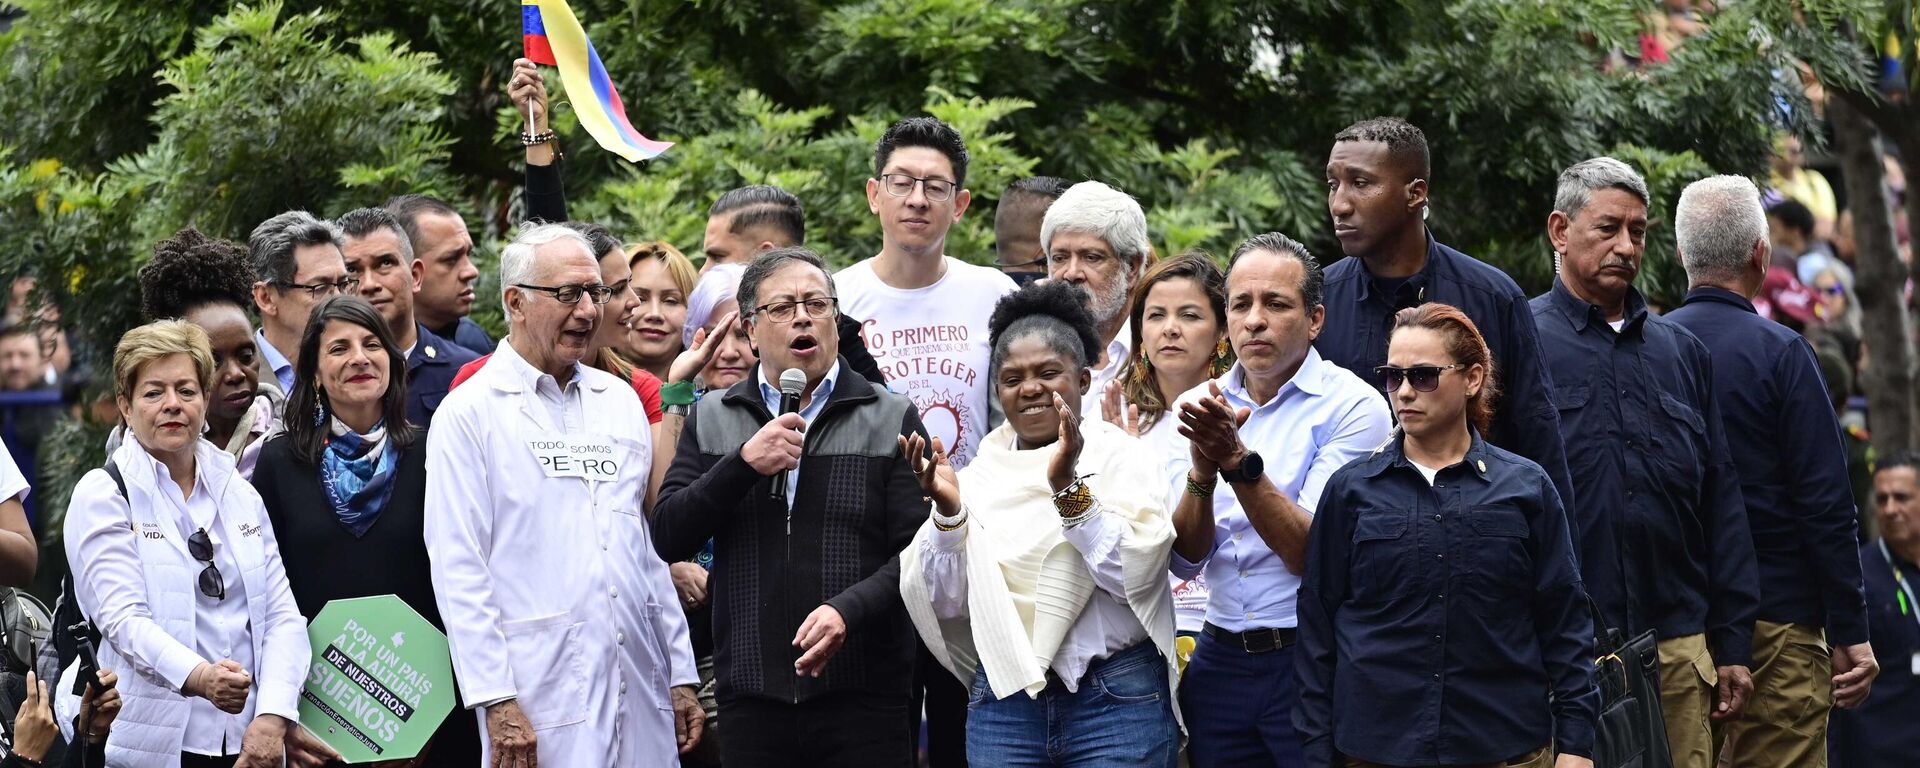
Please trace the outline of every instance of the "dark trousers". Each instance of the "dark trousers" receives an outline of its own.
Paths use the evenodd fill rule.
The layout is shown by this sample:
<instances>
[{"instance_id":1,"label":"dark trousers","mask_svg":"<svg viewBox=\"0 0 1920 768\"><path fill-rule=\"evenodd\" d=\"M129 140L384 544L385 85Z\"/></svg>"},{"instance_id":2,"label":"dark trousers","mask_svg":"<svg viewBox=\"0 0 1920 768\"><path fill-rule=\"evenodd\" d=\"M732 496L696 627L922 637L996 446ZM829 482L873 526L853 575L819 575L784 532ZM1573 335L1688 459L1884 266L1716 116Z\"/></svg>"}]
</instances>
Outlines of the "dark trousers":
<instances>
[{"instance_id":1,"label":"dark trousers","mask_svg":"<svg viewBox=\"0 0 1920 768\"><path fill-rule=\"evenodd\" d=\"M238 755L215 757L182 752L180 764L181 768L231 768L236 764Z\"/></svg>"},{"instance_id":2,"label":"dark trousers","mask_svg":"<svg viewBox=\"0 0 1920 768\"><path fill-rule=\"evenodd\" d=\"M1306 761L1290 717L1298 697L1292 647L1261 653L1250 653L1202 634L1180 683L1179 698L1189 734L1189 758L1193 768L1252 768L1265 765L1277 768L1304 768Z\"/></svg>"},{"instance_id":3,"label":"dark trousers","mask_svg":"<svg viewBox=\"0 0 1920 768\"><path fill-rule=\"evenodd\" d=\"M966 745L966 726L969 692L966 686L940 665L923 643L916 643L919 647L909 712L909 729L917 750L919 735L919 715L924 705L927 738L924 746L930 768L968 768Z\"/></svg>"},{"instance_id":4,"label":"dark trousers","mask_svg":"<svg viewBox=\"0 0 1920 768\"><path fill-rule=\"evenodd\" d=\"M914 761L908 730L908 700L858 692L829 694L796 704L756 697L729 698L719 704L719 726L726 735L721 744L721 763L728 768L786 768L859 766L863 768L909 768Z\"/></svg>"}]
</instances>

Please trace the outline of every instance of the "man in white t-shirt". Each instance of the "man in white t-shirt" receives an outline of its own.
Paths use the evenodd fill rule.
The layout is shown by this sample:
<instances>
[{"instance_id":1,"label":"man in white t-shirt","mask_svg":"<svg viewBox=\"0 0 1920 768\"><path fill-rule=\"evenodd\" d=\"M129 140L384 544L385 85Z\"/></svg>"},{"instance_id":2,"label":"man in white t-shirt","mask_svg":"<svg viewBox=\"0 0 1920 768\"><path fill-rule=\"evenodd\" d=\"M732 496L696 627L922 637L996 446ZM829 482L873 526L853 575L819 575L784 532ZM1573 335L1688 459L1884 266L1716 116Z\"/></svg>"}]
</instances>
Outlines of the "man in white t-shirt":
<instances>
[{"instance_id":1,"label":"man in white t-shirt","mask_svg":"<svg viewBox=\"0 0 1920 768\"><path fill-rule=\"evenodd\" d=\"M967 210L971 195L964 187L968 155L962 137L950 126L930 116L903 119L888 129L875 147L875 176L865 186L870 210L880 218L884 244L880 253L836 274L843 314L864 319L860 335L893 390L908 397L916 404L929 435L941 441L957 469L965 466L976 452L981 438L989 430L991 402L987 323L995 302L1017 286L997 269L970 264L944 255L947 232Z\"/></svg>"}]
</instances>

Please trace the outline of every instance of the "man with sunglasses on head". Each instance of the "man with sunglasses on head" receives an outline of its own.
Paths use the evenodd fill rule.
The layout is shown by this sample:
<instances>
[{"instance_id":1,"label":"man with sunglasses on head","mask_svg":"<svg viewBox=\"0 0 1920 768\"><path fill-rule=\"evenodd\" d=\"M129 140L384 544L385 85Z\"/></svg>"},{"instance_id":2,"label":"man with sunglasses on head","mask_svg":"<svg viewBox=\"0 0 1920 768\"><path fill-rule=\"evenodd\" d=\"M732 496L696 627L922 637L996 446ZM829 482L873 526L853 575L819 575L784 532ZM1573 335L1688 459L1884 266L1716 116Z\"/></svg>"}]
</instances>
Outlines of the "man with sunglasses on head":
<instances>
[{"instance_id":1,"label":"man with sunglasses on head","mask_svg":"<svg viewBox=\"0 0 1920 768\"><path fill-rule=\"evenodd\" d=\"M929 514L929 504L907 462L887 446L923 431L914 403L855 374L839 351L835 284L819 255L791 246L759 254L741 276L736 298L760 362L755 372L724 392L708 392L686 417L672 464L659 490L652 531L658 555L670 561L684 560L712 539L715 554L710 582L722 764L734 768L761 766L910 766L913 754L908 728L920 712L908 704L917 644L899 592L899 555Z\"/></svg>"},{"instance_id":2,"label":"man with sunglasses on head","mask_svg":"<svg viewBox=\"0 0 1920 768\"><path fill-rule=\"evenodd\" d=\"M694 692L699 680L686 623L667 565L654 554L645 509L653 452L646 413L630 382L582 363L612 290L600 281L599 263L585 237L563 225L527 227L500 255L501 296L511 333L472 379L449 394L436 413L427 456L427 495L436 506L424 524L434 590L447 630L461 700L477 713L491 767L671 765L700 739L704 718Z\"/></svg>"},{"instance_id":3,"label":"man with sunglasses on head","mask_svg":"<svg viewBox=\"0 0 1920 768\"><path fill-rule=\"evenodd\" d=\"M313 308L329 296L356 291L358 281L349 275L343 256L344 239L339 228L304 211L289 211L266 220L256 227L248 239L248 251L257 279L252 294L262 320L256 341L260 351L259 365L262 381L275 380L284 392L292 392L300 339Z\"/></svg>"},{"instance_id":4,"label":"man with sunglasses on head","mask_svg":"<svg viewBox=\"0 0 1920 768\"><path fill-rule=\"evenodd\" d=\"M1431 301L1458 307L1475 323L1492 353L1503 393L1486 440L1538 463L1550 475L1566 510L1577 507L1535 324L1526 295L1505 272L1439 242L1427 226L1432 169L1428 145L1421 129L1399 118L1379 117L1357 122L1336 134L1326 167L1327 204L1337 240L1347 257L1326 268L1326 327L1314 346L1328 361L1352 371L1377 388L1382 383L1374 370L1384 363L1395 312Z\"/></svg>"},{"instance_id":5,"label":"man with sunglasses on head","mask_svg":"<svg viewBox=\"0 0 1920 768\"><path fill-rule=\"evenodd\" d=\"M1018 285L1023 286L1048 276L1047 254L1041 246L1041 229L1044 218L1051 204L1067 191L1070 184L1064 179L1048 176L1020 178L1008 185L995 207L994 223L996 266Z\"/></svg>"},{"instance_id":6,"label":"man with sunglasses on head","mask_svg":"<svg viewBox=\"0 0 1920 768\"><path fill-rule=\"evenodd\" d=\"M1652 628L1658 640L1662 711L1675 768L1707 768L1714 764L1718 729L1739 720L1752 691L1752 649L1759 589L1755 551L1737 470L1723 430L1715 364L1706 345L1683 325L1649 311L1633 280L1640 270L1648 224L1648 186L1638 173L1616 158L1598 157L1575 164L1561 173L1547 230L1559 267L1550 291L1532 300L1580 504L1569 511L1583 580L1600 613L1601 630L1618 629L1630 638Z\"/></svg>"}]
</instances>

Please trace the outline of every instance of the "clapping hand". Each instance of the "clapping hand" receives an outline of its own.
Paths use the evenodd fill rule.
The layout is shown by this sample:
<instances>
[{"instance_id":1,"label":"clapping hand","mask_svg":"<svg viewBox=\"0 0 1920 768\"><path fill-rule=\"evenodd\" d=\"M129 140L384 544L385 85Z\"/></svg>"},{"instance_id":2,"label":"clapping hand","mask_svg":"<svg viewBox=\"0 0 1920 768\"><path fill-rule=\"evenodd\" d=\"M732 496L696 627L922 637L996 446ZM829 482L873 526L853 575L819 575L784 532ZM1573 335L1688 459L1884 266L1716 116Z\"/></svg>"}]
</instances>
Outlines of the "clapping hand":
<instances>
[{"instance_id":1,"label":"clapping hand","mask_svg":"<svg viewBox=\"0 0 1920 768\"><path fill-rule=\"evenodd\" d=\"M1209 394L1194 401L1180 404L1178 433L1189 439L1196 466L1204 465L1208 467L1232 469L1237 467L1246 450L1239 437L1238 429L1249 417L1251 410L1243 407L1236 409L1228 404L1217 382L1209 382Z\"/></svg>"},{"instance_id":2,"label":"clapping hand","mask_svg":"<svg viewBox=\"0 0 1920 768\"><path fill-rule=\"evenodd\" d=\"M932 438L932 456L927 455L925 437L918 433L898 437L901 452L919 482L922 489L935 503L940 514L945 517L958 516L960 509L960 498L956 474L939 438Z\"/></svg>"},{"instance_id":3,"label":"clapping hand","mask_svg":"<svg viewBox=\"0 0 1920 768\"><path fill-rule=\"evenodd\" d=\"M1102 400L1102 415L1105 420L1125 430L1131 435L1137 437L1141 434L1140 426L1141 419L1138 407L1125 402L1121 383L1117 380L1108 382Z\"/></svg>"},{"instance_id":4,"label":"clapping hand","mask_svg":"<svg viewBox=\"0 0 1920 768\"><path fill-rule=\"evenodd\" d=\"M1069 407L1059 392L1054 392L1051 397L1058 416L1056 449L1048 464L1048 478L1053 491L1057 493L1064 490L1075 482L1075 467L1084 447L1084 442L1079 423L1079 414Z\"/></svg>"}]
</instances>

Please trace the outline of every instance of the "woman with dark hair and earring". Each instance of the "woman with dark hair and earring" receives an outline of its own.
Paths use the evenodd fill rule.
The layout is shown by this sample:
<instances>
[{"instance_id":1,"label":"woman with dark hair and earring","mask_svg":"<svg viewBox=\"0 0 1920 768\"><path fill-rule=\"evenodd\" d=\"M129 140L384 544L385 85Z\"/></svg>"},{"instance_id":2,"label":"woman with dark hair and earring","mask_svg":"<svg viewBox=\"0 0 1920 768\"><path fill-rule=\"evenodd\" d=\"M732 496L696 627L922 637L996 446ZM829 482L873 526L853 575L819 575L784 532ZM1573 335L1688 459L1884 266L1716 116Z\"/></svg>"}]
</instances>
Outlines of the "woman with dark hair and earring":
<instances>
[{"instance_id":1,"label":"woman with dark hair and earring","mask_svg":"<svg viewBox=\"0 0 1920 768\"><path fill-rule=\"evenodd\" d=\"M1492 355L1474 323L1453 306L1429 303L1399 311L1380 375L1399 421L1395 439L1337 471L1329 480L1313 519L1299 594L1296 664L1301 692L1293 720L1310 766L1355 768L1379 766L1522 766L1526 768L1591 768L1598 694L1593 679L1591 605L1575 565L1567 520L1553 482L1538 464L1483 441L1497 393Z\"/></svg>"},{"instance_id":2,"label":"woman with dark hair and earring","mask_svg":"<svg viewBox=\"0 0 1920 768\"><path fill-rule=\"evenodd\" d=\"M301 614L310 620L332 600L395 594L436 627L444 629L433 591L423 528L426 503L425 432L406 421L405 365L387 325L372 306L357 296L337 296L315 307L300 343L295 389L288 402L285 431L268 440L253 478L278 537L290 587ZM480 763L477 719L455 711L441 725L424 756L403 765L471 767Z\"/></svg>"},{"instance_id":3,"label":"woman with dark hair and earring","mask_svg":"<svg viewBox=\"0 0 1920 768\"><path fill-rule=\"evenodd\" d=\"M1044 766L1114 765L1174 767L1182 739L1172 690L1174 619L1166 573L1174 535L1152 460L1125 431L1101 420L1081 421L1081 402L1093 379L1087 366L1098 356L1098 335L1077 289L1061 281L1030 285L999 300L988 323L994 390L1008 420L983 438L979 451L965 470L954 472L937 437L930 448L917 436L899 441L936 510L901 556L903 601L928 648L943 667L971 686L966 732L967 756L976 765Z\"/></svg>"},{"instance_id":4,"label":"woman with dark hair and earring","mask_svg":"<svg viewBox=\"0 0 1920 768\"><path fill-rule=\"evenodd\" d=\"M1234 359L1227 337L1225 274L1208 254L1196 250L1150 265L1135 288L1130 303L1131 347L1135 352L1103 395L1103 418L1142 439L1149 450L1156 451L1168 468L1190 456L1186 441L1175 431L1179 420L1170 413L1172 404L1184 393L1226 373ZM1209 595L1203 574L1184 581L1171 575L1182 659L1192 651L1187 645L1202 632Z\"/></svg>"},{"instance_id":5,"label":"woman with dark hair and earring","mask_svg":"<svg viewBox=\"0 0 1920 768\"><path fill-rule=\"evenodd\" d=\"M1225 274L1210 256L1198 250L1150 265L1136 286L1130 301L1131 348L1136 351L1104 392L1094 394L1103 398L1103 418L1138 436L1154 441L1175 433L1176 418L1163 418L1180 395L1225 373L1235 360L1227 340Z\"/></svg>"}]
</instances>

